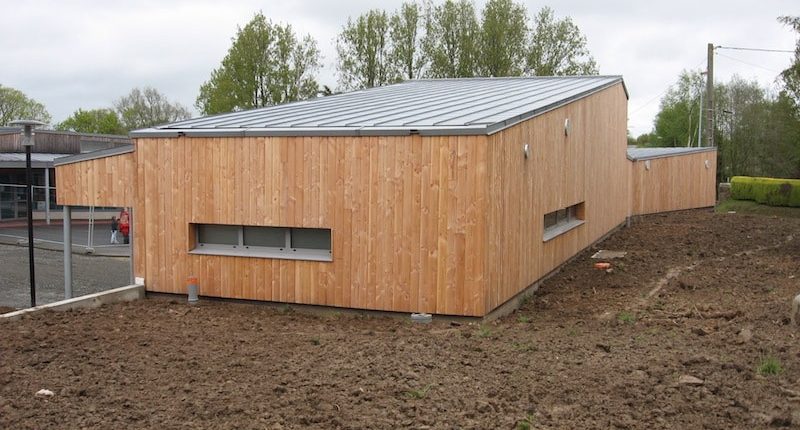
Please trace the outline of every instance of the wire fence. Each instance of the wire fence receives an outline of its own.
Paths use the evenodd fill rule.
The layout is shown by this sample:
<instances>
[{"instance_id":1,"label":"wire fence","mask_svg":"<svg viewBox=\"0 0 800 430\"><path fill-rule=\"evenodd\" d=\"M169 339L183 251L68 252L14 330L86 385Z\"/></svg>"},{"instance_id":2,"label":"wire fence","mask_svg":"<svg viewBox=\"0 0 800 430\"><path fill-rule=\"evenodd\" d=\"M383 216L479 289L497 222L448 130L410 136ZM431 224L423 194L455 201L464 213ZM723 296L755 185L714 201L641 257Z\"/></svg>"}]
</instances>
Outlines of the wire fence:
<instances>
[{"instance_id":1,"label":"wire fence","mask_svg":"<svg viewBox=\"0 0 800 430\"><path fill-rule=\"evenodd\" d=\"M0 183L0 221L15 220L21 220L27 217L26 185L16 184ZM50 187L35 185L32 188L32 208L35 216L45 218L56 214L56 218L60 218L60 214L63 207L56 203L56 187ZM118 212L119 208L107 207L73 207L74 212L88 211L92 210L98 212Z\"/></svg>"}]
</instances>

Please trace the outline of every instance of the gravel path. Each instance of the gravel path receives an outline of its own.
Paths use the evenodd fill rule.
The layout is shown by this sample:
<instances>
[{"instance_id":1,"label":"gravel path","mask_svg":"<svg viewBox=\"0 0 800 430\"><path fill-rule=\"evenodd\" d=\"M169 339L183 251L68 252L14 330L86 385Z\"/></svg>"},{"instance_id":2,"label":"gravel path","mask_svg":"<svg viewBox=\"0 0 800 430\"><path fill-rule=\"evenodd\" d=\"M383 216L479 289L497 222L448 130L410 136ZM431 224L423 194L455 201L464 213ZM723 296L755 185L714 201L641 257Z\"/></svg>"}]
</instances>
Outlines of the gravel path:
<instances>
[{"instance_id":1,"label":"gravel path","mask_svg":"<svg viewBox=\"0 0 800 430\"><path fill-rule=\"evenodd\" d=\"M73 295L77 296L105 290L129 284L129 260L125 257L102 257L73 254ZM30 306L28 251L26 247L0 244L0 296L0 307L23 308ZM55 251L36 249L35 254L37 290L37 306L64 299L63 258L61 251Z\"/></svg>"}]
</instances>

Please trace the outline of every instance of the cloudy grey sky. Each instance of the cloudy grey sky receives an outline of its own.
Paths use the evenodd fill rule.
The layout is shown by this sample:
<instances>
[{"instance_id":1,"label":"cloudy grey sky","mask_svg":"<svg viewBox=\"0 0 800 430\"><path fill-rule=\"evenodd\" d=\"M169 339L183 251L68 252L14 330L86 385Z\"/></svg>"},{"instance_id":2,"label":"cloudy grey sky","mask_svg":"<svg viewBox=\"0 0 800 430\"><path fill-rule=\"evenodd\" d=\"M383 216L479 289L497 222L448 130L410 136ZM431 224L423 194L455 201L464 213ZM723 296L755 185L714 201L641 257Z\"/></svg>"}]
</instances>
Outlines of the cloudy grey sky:
<instances>
[{"instance_id":1,"label":"cloudy grey sky","mask_svg":"<svg viewBox=\"0 0 800 430\"><path fill-rule=\"evenodd\" d=\"M0 28L0 84L19 89L45 105L57 123L78 109L107 107L135 86L150 85L193 110L198 89L225 55L238 26L246 23L258 9L275 21L291 23L297 32L315 36L324 55L324 66L319 75L321 84L336 84L334 38L346 19L376 6L393 11L402 0L367 1L363 0L214 1L206 0L82 1L0 0L5 17ZM723 46L794 49L795 35L776 21L778 15L800 15L800 4L796 0L728 1L621 1L563 0L552 3L530 0L524 1L531 15L547 4L561 17L570 16L588 38L588 44L603 74L623 74L630 94L629 128L634 136L651 130L661 95L683 69L705 69L706 44L710 42ZM715 65L717 81L727 81L734 73L776 88L775 76L790 64L791 55L720 50ZM475 5L481 10L485 1L478 0Z\"/></svg>"}]
</instances>

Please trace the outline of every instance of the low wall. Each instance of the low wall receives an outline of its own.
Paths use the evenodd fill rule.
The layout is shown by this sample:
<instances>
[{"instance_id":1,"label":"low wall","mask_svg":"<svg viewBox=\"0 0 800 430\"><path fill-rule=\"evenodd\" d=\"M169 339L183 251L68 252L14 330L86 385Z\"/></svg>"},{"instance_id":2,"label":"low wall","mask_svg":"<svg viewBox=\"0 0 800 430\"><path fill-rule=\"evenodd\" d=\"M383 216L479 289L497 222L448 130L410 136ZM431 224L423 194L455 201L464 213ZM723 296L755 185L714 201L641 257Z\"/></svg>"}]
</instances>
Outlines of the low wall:
<instances>
[{"instance_id":1,"label":"low wall","mask_svg":"<svg viewBox=\"0 0 800 430\"><path fill-rule=\"evenodd\" d=\"M717 154L714 150L708 151L659 157L650 159L634 159L631 164L631 215L637 215L714 206L716 201L716 176Z\"/></svg>"},{"instance_id":2,"label":"low wall","mask_svg":"<svg viewBox=\"0 0 800 430\"><path fill-rule=\"evenodd\" d=\"M48 310L57 311L65 311L83 308L95 308L107 304L132 301L145 298L145 289L143 284L135 284L101 292L77 297L35 307L16 311L0 315L0 318L15 319L21 318L25 315Z\"/></svg>"}]
</instances>

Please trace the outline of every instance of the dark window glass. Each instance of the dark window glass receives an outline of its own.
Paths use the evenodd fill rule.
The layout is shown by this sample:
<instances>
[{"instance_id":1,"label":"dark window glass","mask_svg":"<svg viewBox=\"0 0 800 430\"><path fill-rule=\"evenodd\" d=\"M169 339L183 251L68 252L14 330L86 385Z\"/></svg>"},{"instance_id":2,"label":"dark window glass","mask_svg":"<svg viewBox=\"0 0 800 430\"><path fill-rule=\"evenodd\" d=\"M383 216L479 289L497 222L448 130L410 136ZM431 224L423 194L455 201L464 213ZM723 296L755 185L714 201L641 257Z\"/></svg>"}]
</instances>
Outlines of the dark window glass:
<instances>
[{"instance_id":1,"label":"dark window glass","mask_svg":"<svg viewBox=\"0 0 800 430\"><path fill-rule=\"evenodd\" d=\"M287 228L273 227L254 227L244 226L244 242L245 246L255 246L268 247L283 248L286 246L285 239Z\"/></svg>"},{"instance_id":2,"label":"dark window glass","mask_svg":"<svg viewBox=\"0 0 800 430\"><path fill-rule=\"evenodd\" d=\"M561 209L557 211L558 222L559 224L564 223L567 221L567 209Z\"/></svg>"},{"instance_id":3,"label":"dark window glass","mask_svg":"<svg viewBox=\"0 0 800 430\"><path fill-rule=\"evenodd\" d=\"M292 248L297 249L331 250L331 231L327 229L292 229L291 234L291 238Z\"/></svg>"},{"instance_id":4,"label":"dark window glass","mask_svg":"<svg viewBox=\"0 0 800 430\"><path fill-rule=\"evenodd\" d=\"M556 225L557 221L556 216L556 212L552 212L547 214L544 216L544 227L545 229Z\"/></svg>"},{"instance_id":5,"label":"dark window glass","mask_svg":"<svg viewBox=\"0 0 800 430\"><path fill-rule=\"evenodd\" d=\"M239 227L235 226L221 225L215 225L205 224L203 225L198 225L198 240L200 244L239 245L238 235L239 231Z\"/></svg>"}]
</instances>

